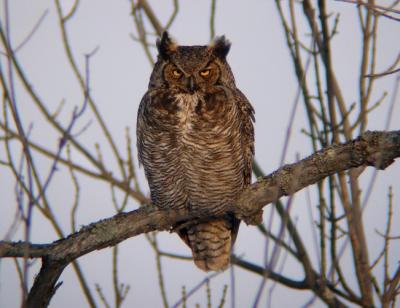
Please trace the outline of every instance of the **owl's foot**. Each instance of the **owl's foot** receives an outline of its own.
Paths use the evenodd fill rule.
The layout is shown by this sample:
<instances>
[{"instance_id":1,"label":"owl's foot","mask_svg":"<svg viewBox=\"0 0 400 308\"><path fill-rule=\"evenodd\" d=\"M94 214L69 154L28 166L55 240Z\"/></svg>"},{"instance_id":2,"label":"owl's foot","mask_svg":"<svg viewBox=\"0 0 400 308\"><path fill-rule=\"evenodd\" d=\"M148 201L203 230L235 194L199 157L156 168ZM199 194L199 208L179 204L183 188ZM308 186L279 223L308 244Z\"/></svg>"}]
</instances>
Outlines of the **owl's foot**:
<instances>
[{"instance_id":1,"label":"owl's foot","mask_svg":"<svg viewBox=\"0 0 400 308\"><path fill-rule=\"evenodd\" d=\"M193 224L193 222L189 221L185 221L187 222L182 222L177 224L171 228L169 232L172 233L176 232L177 233L181 230L185 228L189 225Z\"/></svg>"},{"instance_id":2,"label":"owl's foot","mask_svg":"<svg viewBox=\"0 0 400 308\"><path fill-rule=\"evenodd\" d=\"M262 223L263 219L263 210L259 210L259 211L254 214L255 215L240 217L240 219L241 219L248 225L258 225Z\"/></svg>"}]
</instances>

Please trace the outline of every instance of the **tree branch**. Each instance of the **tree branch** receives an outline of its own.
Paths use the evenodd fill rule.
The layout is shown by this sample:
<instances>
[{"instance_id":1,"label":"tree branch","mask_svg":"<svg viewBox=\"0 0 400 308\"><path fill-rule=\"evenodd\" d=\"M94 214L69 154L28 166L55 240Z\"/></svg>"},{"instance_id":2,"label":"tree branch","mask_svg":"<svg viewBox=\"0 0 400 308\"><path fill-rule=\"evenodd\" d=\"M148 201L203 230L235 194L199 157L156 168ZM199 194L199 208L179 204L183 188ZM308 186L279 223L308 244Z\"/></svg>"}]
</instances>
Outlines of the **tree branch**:
<instances>
[{"instance_id":1,"label":"tree branch","mask_svg":"<svg viewBox=\"0 0 400 308\"><path fill-rule=\"evenodd\" d=\"M280 197L290 195L335 173L362 166L373 166L378 169L384 169L394 162L396 158L400 157L400 130L388 132L367 132L358 138L342 144L327 147L296 163L284 166L271 174L262 178L243 191L235 204L227 206L224 210L171 210L159 209L153 206L146 206L131 212L119 214L84 227L79 231L65 238L49 244L33 244L22 242L8 242L0 241L0 257L23 257L27 255L32 258L42 258L43 263L41 271L36 278L28 299L28 306L43 307L47 305L55 291L57 279L67 265L72 261L90 252L115 245L128 238L144 233L155 231L171 230L180 223L192 219L200 219L206 217L222 215L227 212L233 213L248 224L255 224L260 222L260 210L268 204L277 201ZM49 275L51 279L43 279Z\"/></svg>"},{"instance_id":2,"label":"tree branch","mask_svg":"<svg viewBox=\"0 0 400 308\"><path fill-rule=\"evenodd\" d=\"M382 132L377 131L371 132L369 131L355 139L343 144L329 146L294 164L286 165L269 175L264 177L243 191L238 200L234 209L235 214L241 219L245 220L249 225L254 223L251 219L254 214L268 204L277 200L281 197L290 195L335 173L362 166L373 166L378 169L384 169L394 162L394 159L400 156L400 131Z\"/></svg>"}]
</instances>

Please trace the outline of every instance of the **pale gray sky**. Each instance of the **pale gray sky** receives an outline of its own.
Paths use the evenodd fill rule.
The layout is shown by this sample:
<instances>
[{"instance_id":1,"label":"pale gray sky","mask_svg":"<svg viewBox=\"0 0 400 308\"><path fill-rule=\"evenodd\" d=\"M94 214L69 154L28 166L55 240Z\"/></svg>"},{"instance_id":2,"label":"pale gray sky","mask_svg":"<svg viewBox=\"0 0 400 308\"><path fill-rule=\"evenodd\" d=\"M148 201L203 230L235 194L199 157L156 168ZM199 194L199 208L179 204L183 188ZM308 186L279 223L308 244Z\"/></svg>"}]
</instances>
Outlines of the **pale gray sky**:
<instances>
[{"instance_id":1,"label":"pale gray sky","mask_svg":"<svg viewBox=\"0 0 400 308\"><path fill-rule=\"evenodd\" d=\"M278 168L290 112L297 92L297 86L277 11L273 0L234 1L220 0L217 5L216 33L225 35L233 44L228 58L234 72L238 87L246 94L256 110L256 158L267 174ZM91 92L117 144L121 149L125 149L125 127L129 126L134 137L137 109L141 98L146 90L151 68L140 45L129 37L134 30L129 1L82 0L77 15L67 24L71 42L80 70L84 71L84 54L100 47L91 62ZM66 124L74 106L82 104L83 99L79 87L67 62L61 41L54 3L48 0L11 0L10 4L12 40L15 47L25 38L45 10L49 12L39 29L25 47L17 53L30 81L50 110L54 111L64 98L65 104L61 119ZM131 286L125 307L157 307L162 305L157 279L154 253L142 235L123 242L120 246L120 280ZM360 61L360 33L355 6L347 3L329 1L330 11L340 12L339 34L333 42L333 63L348 106L359 98L357 72ZM398 223L400 186L399 177L400 161L385 171L380 172L364 218L370 245L370 259L374 259L382 245L380 237L376 235L375 229L384 230L386 219L387 187L393 184L395 215ZM180 1L180 12L170 31L180 44L206 44L209 40L209 1ZM83 225L114 215L109 186L82 176L80 180L81 192L78 224ZM206 276L190 262L163 260L169 302L172 306L180 297L183 284L189 290ZM108 298L112 300L111 249L103 249L79 259L92 291L98 282ZM73 186L65 169L61 166L47 192L57 218L68 235L70 228L69 215L74 195ZM31 138L50 148L56 148L59 136L46 123L18 84L17 99L25 125L34 124ZM380 24L377 70L381 71L388 67L396 57L400 49L400 23L382 18ZM0 166L0 239L4 236L15 214L14 182L10 172ZM60 279L63 283L51 302L51 307L86 307L86 301L79 288L75 274L69 266ZM17 307L20 299L18 280L12 260L0 260L0 307ZM260 264L263 259L264 240L254 228L242 225L236 245L237 254ZM295 162L297 152L301 158L311 154L309 140L299 130L306 127L304 108L300 100L286 162ZM394 76L378 79L373 97L378 99L384 91L389 91L388 99L370 115L368 130L384 129L394 81ZM246 307L251 305L261 278L236 268L236 307ZM295 196L292 216L298 216L298 224L305 238L309 238L310 255L316 261L304 191ZM273 307L299 307L310 298L310 293L294 291L279 287L273 295ZM92 124L78 139L94 151L94 142L100 142L105 162L112 169L115 165L98 125ZM35 212L33 225L32 242L45 243L58 239L50 225ZM166 251L189 255L189 249L174 234L162 233L159 237L160 246ZM218 304L224 284L229 283L229 270L211 281L214 305ZM166 21L172 10L172 1L155 1L150 1L161 20ZM289 260L282 273L302 278L302 272L293 260ZM198 302L205 306L205 289L201 291L188 302L190 307ZM400 109L397 103L394 110L391 129L399 129ZM399 261L400 249L398 244L393 246L391 257L394 265ZM94 117L89 113L78 123L77 131ZM37 162L47 173L49 161L39 158ZM362 183L367 183L372 173L368 171L361 176ZM1 21L4 21L4 0L0 0ZM143 174L140 169L142 188L148 190ZM63 1L65 12L74 1ZM394 225L394 234L400 234L400 223ZM22 239L21 229L14 235L13 240ZM36 272L40 262L36 262L31 271L32 277ZM127 210L133 210L137 205L131 200ZM5 157L4 148L0 148L0 158ZM349 263L351 258L346 254L343 261ZM86 164L85 159L75 156L82 164ZM267 303L267 291L261 299ZM263 219L269 219L267 210ZM1 55L2 66L6 62Z\"/></svg>"}]
</instances>

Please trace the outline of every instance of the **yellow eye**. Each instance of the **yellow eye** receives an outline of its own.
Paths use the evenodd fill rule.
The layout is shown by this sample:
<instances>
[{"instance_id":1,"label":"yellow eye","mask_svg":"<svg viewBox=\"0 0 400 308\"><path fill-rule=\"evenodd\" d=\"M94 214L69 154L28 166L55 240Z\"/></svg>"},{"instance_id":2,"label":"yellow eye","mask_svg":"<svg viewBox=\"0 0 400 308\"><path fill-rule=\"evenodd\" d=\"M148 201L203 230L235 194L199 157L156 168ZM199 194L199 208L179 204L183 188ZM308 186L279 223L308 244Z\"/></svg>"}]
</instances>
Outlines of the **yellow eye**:
<instances>
[{"instance_id":1,"label":"yellow eye","mask_svg":"<svg viewBox=\"0 0 400 308\"><path fill-rule=\"evenodd\" d=\"M208 77L210 73L210 69L205 69L201 71L200 70L200 75L203 77Z\"/></svg>"},{"instance_id":2,"label":"yellow eye","mask_svg":"<svg viewBox=\"0 0 400 308\"><path fill-rule=\"evenodd\" d=\"M182 73L182 72L176 69L174 69L172 73L173 73L173 76L177 78L181 77Z\"/></svg>"}]
</instances>

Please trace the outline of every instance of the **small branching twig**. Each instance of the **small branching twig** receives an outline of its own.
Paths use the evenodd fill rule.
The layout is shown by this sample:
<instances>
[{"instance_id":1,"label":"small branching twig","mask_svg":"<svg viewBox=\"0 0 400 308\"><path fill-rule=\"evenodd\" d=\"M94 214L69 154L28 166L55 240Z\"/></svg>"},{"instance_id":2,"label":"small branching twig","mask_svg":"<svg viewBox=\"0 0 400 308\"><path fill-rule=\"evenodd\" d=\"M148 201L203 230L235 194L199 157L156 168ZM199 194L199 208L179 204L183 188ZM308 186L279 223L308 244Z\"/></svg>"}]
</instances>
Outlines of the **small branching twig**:
<instances>
[{"instance_id":1,"label":"small branching twig","mask_svg":"<svg viewBox=\"0 0 400 308\"><path fill-rule=\"evenodd\" d=\"M104 307L108 308L112 308L111 307L108 303L106 298L105 295L104 295L100 285L96 283L95 285L96 291L98 294L100 299L104 306Z\"/></svg>"},{"instance_id":2,"label":"small branching twig","mask_svg":"<svg viewBox=\"0 0 400 308\"><path fill-rule=\"evenodd\" d=\"M215 37L215 28L216 10L216 4L217 0L211 0L210 18L210 41L213 41Z\"/></svg>"},{"instance_id":3,"label":"small branching twig","mask_svg":"<svg viewBox=\"0 0 400 308\"><path fill-rule=\"evenodd\" d=\"M225 284L224 287L221 298L220 303L218 306L218 308L223 308L225 303L226 296L228 288L227 284L226 286Z\"/></svg>"}]
</instances>

